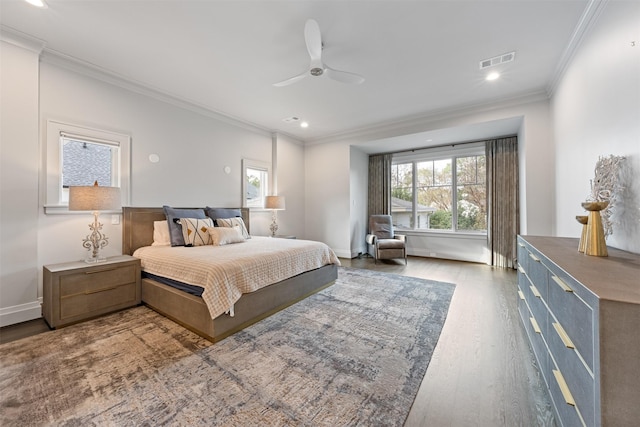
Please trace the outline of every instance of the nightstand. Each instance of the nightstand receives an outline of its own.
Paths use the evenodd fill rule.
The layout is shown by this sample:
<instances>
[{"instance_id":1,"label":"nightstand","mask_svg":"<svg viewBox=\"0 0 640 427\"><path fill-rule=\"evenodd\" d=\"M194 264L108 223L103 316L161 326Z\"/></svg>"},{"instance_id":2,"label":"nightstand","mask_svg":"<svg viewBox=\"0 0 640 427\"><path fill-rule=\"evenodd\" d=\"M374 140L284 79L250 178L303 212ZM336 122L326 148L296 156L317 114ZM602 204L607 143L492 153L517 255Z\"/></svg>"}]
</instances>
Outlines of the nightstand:
<instances>
[{"instance_id":1,"label":"nightstand","mask_svg":"<svg viewBox=\"0 0 640 427\"><path fill-rule=\"evenodd\" d=\"M43 267L43 316L50 327L54 328L64 326L118 310L141 304L141 284L140 259L131 256L123 255L109 258L106 261L94 264L89 264L80 261L53 265L47 265Z\"/></svg>"}]
</instances>

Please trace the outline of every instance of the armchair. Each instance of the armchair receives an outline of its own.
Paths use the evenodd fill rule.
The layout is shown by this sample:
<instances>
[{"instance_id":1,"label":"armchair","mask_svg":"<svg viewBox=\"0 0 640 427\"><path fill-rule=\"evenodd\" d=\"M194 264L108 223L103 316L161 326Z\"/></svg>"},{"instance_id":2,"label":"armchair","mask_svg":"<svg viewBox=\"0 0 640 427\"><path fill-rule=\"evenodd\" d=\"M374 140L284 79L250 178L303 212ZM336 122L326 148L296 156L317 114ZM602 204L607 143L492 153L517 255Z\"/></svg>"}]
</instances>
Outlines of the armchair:
<instances>
[{"instance_id":1,"label":"armchair","mask_svg":"<svg viewBox=\"0 0 640 427\"><path fill-rule=\"evenodd\" d=\"M376 264L378 259L387 259L404 258L405 264L407 264L406 243L406 236L402 235L395 235L394 233L391 215L371 215L369 221L369 233L366 237L366 241L369 247L373 248L373 254Z\"/></svg>"}]
</instances>

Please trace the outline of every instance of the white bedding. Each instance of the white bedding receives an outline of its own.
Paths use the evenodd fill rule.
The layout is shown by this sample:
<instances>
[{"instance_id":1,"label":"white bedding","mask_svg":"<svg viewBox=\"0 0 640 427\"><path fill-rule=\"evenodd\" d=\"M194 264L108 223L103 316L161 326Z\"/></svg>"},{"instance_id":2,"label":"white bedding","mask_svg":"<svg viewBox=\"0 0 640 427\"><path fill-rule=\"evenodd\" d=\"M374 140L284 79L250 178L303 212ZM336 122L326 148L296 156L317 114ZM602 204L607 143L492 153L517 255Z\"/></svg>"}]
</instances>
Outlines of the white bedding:
<instances>
[{"instance_id":1,"label":"white bedding","mask_svg":"<svg viewBox=\"0 0 640 427\"><path fill-rule=\"evenodd\" d=\"M209 309L212 319L230 310L243 293L248 293L297 275L330 264L341 265L336 255L326 244L313 241L255 236L245 242L220 246L211 245L190 247L151 246L141 247L134 252L133 256L140 258L143 271L204 288L202 297Z\"/></svg>"}]
</instances>

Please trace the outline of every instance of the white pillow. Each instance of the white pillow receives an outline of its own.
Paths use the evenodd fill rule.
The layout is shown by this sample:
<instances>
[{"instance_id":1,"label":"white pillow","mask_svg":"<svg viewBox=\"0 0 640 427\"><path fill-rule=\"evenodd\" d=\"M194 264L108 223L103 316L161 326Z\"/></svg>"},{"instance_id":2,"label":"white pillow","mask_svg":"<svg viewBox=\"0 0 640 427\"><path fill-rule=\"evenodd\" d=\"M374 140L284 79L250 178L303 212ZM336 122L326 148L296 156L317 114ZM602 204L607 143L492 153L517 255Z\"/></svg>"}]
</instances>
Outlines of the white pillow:
<instances>
[{"instance_id":1,"label":"white pillow","mask_svg":"<svg viewBox=\"0 0 640 427\"><path fill-rule=\"evenodd\" d=\"M152 246L169 246L171 245L169 229L168 224L166 220L160 221L154 221L153 241Z\"/></svg>"},{"instance_id":2,"label":"white pillow","mask_svg":"<svg viewBox=\"0 0 640 427\"><path fill-rule=\"evenodd\" d=\"M228 244L244 242L246 240L243 236L241 228L238 226L233 227L210 227L208 231L212 239L212 245L219 246Z\"/></svg>"},{"instance_id":3,"label":"white pillow","mask_svg":"<svg viewBox=\"0 0 640 427\"><path fill-rule=\"evenodd\" d=\"M245 223L241 217L235 217L233 218L228 218L224 219L220 218L216 219L216 223L218 227L240 227L242 235L246 240L251 238L246 227Z\"/></svg>"},{"instance_id":4,"label":"white pillow","mask_svg":"<svg viewBox=\"0 0 640 427\"><path fill-rule=\"evenodd\" d=\"M209 218L202 219L192 218L180 218L179 222L181 226L184 239L186 245L196 246L211 245L212 240L210 235L207 231L209 227L213 227L213 221Z\"/></svg>"}]
</instances>

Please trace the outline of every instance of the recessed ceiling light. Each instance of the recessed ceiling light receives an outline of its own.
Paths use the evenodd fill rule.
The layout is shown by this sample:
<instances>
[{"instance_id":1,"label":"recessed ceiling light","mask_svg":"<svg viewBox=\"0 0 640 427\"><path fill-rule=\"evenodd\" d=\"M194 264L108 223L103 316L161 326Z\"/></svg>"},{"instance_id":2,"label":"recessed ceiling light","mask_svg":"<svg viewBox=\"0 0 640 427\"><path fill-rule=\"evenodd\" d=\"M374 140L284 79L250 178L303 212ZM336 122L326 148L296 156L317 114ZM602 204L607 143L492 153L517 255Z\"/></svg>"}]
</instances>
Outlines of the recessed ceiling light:
<instances>
[{"instance_id":1,"label":"recessed ceiling light","mask_svg":"<svg viewBox=\"0 0 640 427\"><path fill-rule=\"evenodd\" d=\"M309 123L305 121L304 121L300 123L300 127L303 128L307 128L309 127Z\"/></svg>"},{"instance_id":2,"label":"recessed ceiling light","mask_svg":"<svg viewBox=\"0 0 640 427\"><path fill-rule=\"evenodd\" d=\"M34 6L42 8L46 8L47 7L45 2L43 1L45 0L25 0L25 1Z\"/></svg>"},{"instance_id":3,"label":"recessed ceiling light","mask_svg":"<svg viewBox=\"0 0 640 427\"><path fill-rule=\"evenodd\" d=\"M486 77L486 80L491 81L498 79L500 76L500 74L496 72L491 72L493 73L489 73Z\"/></svg>"}]
</instances>

